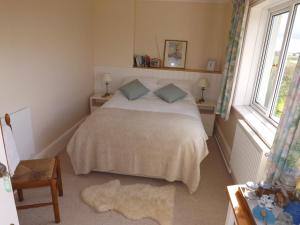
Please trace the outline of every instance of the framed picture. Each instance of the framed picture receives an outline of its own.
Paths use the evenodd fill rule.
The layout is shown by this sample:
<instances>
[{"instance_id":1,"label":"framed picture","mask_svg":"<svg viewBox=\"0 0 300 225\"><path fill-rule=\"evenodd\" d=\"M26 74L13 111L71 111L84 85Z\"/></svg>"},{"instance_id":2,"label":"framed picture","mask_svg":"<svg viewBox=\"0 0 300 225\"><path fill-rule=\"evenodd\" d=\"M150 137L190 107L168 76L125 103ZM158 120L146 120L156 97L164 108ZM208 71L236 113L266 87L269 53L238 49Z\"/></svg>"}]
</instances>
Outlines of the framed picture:
<instances>
[{"instance_id":1,"label":"framed picture","mask_svg":"<svg viewBox=\"0 0 300 225\"><path fill-rule=\"evenodd\" d=\"M152 58L150 61L150 67L156 68L160 68L161 66L161 60L157 58Z\"/></svg>"},{"instance_id":2,"label":"framed picture","mask_svg":"<svg viewBox=\"0 0 300 225\"><path fill-rule=\"evenodd\" d=\"M164 57L164 67L171 68L185 68L186 61L187 45L187 41L175 40L165 40Z\"/></svg>"}]
</instances>

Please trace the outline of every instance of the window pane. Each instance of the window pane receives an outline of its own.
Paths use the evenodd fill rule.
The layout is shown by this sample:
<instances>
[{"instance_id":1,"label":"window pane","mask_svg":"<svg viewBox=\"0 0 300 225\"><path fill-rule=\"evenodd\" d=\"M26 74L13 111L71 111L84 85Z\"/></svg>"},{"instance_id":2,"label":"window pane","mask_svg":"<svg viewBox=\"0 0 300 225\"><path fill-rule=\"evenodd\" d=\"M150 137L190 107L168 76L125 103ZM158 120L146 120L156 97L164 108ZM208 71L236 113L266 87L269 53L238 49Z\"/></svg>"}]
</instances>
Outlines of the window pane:
<instances>
[{"instance_id":1,"label":"window pane","mask_svg":"<svg viewBox=\"0 0 300 225\"><path fill-rule=\"evenodd\" d=\"M272 21L270 33L264 61L264 66L263 66L259 84L257 92L256 101L258 103L265 108L267 109L273 98L274 89L276 84L277 78L277 70L279 65L280 55L284 38L284 34L287 26L288 18L289 13L287 12L272 17Z\"/></svg>"},{"instance_id":2,"label":"window pane","mask_svg":"<svg viewBox=\"0 0 300 225\"><path fill-rule=\"evenodd\" d=\"M289 88L292 81L296 66L300 56L300 9L298 4L297 8L297 12L294 23L290 41L289 44L286 60L285 64L284 73L282 78L280 87L275 106L273 110L272 115L276 121L279 121L280 117L282 114L283 109L286 98L287 97Z\"/></svg>"}]
</instances>

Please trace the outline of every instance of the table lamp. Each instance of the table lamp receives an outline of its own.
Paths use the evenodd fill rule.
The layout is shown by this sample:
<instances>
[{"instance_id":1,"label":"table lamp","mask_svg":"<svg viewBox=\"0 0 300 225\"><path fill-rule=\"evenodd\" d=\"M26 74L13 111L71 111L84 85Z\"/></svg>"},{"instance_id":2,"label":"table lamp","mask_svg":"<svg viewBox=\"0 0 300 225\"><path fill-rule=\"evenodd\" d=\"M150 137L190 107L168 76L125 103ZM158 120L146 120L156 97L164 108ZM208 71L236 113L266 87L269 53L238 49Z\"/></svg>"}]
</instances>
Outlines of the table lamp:
<instances>
[{"instance_id":1,"label":"table lamp","mask_svg":"<svg viewBox=\"0 0 300 225\"><path fill-rule=\"evenodd\" d=\"M199 103L201 103L205 102L204 96L204 92L209 85L209 83L207 78L200 78L198 82L198 86L201 87L202 94L200 100L199 98Z\"/></svg>"},{"instance_id":2,"label":"table lamp","mask_svg":"<svg viewBox=\"0 0 300 225\"><path fill-rule=\"evenodd\" d=\"M106 87L106 92L103 96L103 97L107 97L110 96L109 89L109 87L108 87L112 80L112 78L110 74L104 74L103 77L103 82L105 83Z\"/></svg>"}]
</instances>

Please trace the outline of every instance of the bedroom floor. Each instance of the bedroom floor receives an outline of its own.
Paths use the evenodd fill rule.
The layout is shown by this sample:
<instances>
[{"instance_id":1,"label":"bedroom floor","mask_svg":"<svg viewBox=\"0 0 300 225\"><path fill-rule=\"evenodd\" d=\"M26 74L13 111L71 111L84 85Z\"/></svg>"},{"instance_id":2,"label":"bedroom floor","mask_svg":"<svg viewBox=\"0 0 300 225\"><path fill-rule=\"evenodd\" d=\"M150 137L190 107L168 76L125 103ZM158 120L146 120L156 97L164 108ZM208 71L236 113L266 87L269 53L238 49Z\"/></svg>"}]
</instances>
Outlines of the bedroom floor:
<instances>
[{"instance_id":1,"label":"bedroom floor","mask_svg":"<svg viewBox=\"0 0 300 225\"><path fill-rule=\"evenodd\" d=\"M196 193L190 195L185 185L179 182L175 182L176 188L176 195L173 225L220 225L225 223L228 202L225 191L225 186L232 184L232 180L226 169L217 146L215 139L211 138L208 142L210 153L206 159L201 163L201 180L200 185ZM84 176L75 176L67 154L63 153L61 157L63 176L64 196L60 199L61 225L156 225L158 224L150 219L145 219L138 221L132 221L113 211L105 213L97 213L82 202L80 198L80 191L86 187L96 184L101 184L114 179L119 179L122 184L128 184L141 183L155 185L163 185L169 183L165 181L152 179L101 173L94 173ZM46 225L53 224L53 214L52 207L39 208L19 211L20 225ZM50 191L47 189L37 189L35 190L25 190L24 195L25 199L24 203L46 201L50 198Z\"/></svg>"}]
</instances>

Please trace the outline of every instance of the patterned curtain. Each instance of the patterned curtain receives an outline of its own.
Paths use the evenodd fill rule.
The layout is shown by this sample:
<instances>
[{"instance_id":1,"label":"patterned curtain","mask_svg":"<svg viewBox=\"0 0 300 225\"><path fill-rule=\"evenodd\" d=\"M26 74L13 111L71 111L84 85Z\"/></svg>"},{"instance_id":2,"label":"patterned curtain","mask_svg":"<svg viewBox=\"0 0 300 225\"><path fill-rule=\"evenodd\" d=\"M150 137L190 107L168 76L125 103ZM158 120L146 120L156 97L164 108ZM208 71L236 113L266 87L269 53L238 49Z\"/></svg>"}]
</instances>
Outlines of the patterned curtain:
<instances>
[{"instance_id":1,"label":"patterned curtain","mask_svg":"<svg viewBox=\"0 0 300 225\"><path fill-rule=\"evenodd\" d=\"M268 175L267 180L270 182L274 183L278 181L283 184L291 187L291 186L295 185L296 179L300 178L300 60L299 58L295 72L292 84L289 91L286 101L283 114L278 128L274 143L272 149L270 158Z\"/></svg>"},{"instance_id":2,"label":"patterned curtain","mask_svg":"<svg viewBox=\"0 0 300 225\"><path fill-rule=\"evenodd\" d=\"M221 115L222 118L228 119L230 111L235 84L235 81L237 76L239 60L241 54L241 48L243 40L247 17L249 5L249 0L233 0L233 9L231 23L231 28L229 36L229 42L227 47L226 60L223 73L222 89L217 103L217 108L216 113Z\"/></svg>"}]
</instances>

